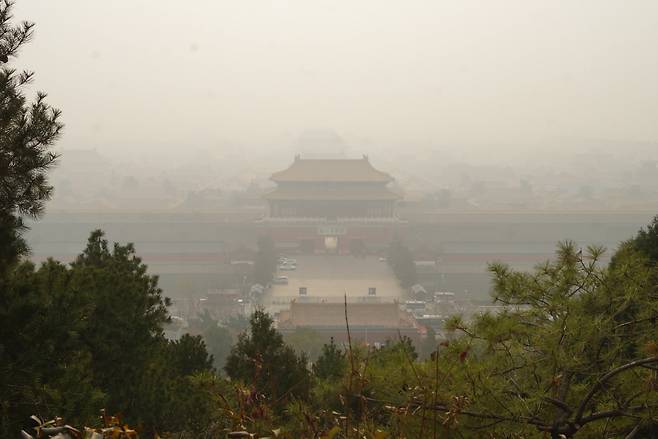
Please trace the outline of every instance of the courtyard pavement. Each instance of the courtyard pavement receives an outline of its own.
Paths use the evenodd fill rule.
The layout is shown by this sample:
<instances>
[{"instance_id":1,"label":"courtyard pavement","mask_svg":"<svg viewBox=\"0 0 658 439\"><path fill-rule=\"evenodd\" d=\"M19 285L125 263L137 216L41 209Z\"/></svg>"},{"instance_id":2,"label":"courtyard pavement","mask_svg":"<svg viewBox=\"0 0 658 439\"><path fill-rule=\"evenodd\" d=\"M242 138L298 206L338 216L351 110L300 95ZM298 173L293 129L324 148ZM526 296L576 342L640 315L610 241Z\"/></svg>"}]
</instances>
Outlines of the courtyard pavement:
<instances>
[{"instance_id":1,"label":"courtyard pavement","mask_svg":"<svg viewBox=\"0 0 658 439\"><path fill-rule=\"evenodd\" d=\"M324 300L330 302L342 301L346 291L349 301L368 300L368 288L376 287L376 300L391 301L395 299L402 300L405 294L387 263L379 260L373 256L362 258L346 255L298 255L289 257L297 259L297 269L293 271L278 271L276 276L287 276L289 280L288 285L273 285L264 298L264 306L271 311L277 311L283 308L287 308L290 300L299 298L299 287L307 287L307 297L299 300L318 301Z\"/></svg>"}]
</instances>

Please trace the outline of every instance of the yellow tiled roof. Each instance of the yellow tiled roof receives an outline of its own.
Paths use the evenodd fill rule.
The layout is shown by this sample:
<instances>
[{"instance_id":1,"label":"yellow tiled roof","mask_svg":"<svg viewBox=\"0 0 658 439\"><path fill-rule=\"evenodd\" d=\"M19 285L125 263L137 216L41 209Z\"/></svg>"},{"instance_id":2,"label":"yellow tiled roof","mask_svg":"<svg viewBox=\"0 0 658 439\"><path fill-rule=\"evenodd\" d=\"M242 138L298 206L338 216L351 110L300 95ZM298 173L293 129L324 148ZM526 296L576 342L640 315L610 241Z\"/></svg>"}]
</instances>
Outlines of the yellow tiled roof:
<instances>
[{"instance_id":1,"label":"yellow tiled roof","mask_svg":"<svg viewBox=\"0 0 658 439\"><path fill-rule=\"evenodd\" d=\"M292 302L290 309L279 323L284 327L308 326L315 327L340 327L345 326L345 314L344 303L308 303ZM350 326L359 327L369 326L374 327L400 328L413 326L404 316L397 303L380 303L376 304L358 303L353 303L347 305L347 313Z\"/></svg>"},{"instance_id":2,"label":"yellow tiled roof","mask_svg":"<svg viewBox=\"0 0 658 439\"><path fill-rule=\"evenodd\" d=\"M390 175L374 168L366 157L359 159L306 159L296 158L294 162L286 169L282 171L274 173L271 178L274 182L376 182L387 183L392 181L393 179Z\"/></svg>"}]
</instances>

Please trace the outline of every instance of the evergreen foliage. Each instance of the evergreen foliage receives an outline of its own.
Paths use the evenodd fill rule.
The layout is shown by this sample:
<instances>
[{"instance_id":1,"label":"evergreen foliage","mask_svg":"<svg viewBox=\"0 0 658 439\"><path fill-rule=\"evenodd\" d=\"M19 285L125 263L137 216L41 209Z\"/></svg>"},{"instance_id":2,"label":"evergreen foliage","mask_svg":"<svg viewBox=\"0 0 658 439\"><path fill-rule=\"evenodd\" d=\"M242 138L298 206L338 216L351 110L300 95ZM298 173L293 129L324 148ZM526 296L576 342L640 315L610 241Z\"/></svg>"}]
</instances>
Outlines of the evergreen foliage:
<instances>
[{"instance_id":1,"label":"evergreen foliage","mask_svg":"<svg viewBox=\"0 0 658 439\"><path fill-rule=\"evenodd\" d=\"M392 268L401 286L407 288L417 283L417 276L416 267L414 262L412 253L407 246L403 244L400 240L396 239L391 244L388 250L388 262Z\"/></svg>"},{"instance_id":2,"label":"evergreen foliage","mask_svg":"<svg viewBox=\"0 0 658 439\"><path fill-rule=\"evenodd\" d=\"M423 360L427 359L437 350L438 344L436 338L436 333L431 327L427 327L427 332L425 338L421 342L419 348L419 357Z\"/></svg>"},{"instance_id":3,"label":"evergreen foliage","mask_svg":"<svg viewBox=\"0 0 658 439\"><path fill-rule=\"evenodd\" d=\"M227 359L230 353L231 348L233 344L233 337L228 327L220 326L215 322L205 327L203 336L208 352L213 357L213 366L218 373L222 372Z\"/></svg>"},{"instance_id":4,"label":"evergreen foliage","mask_svg":"<svg viewBox=\"0 0 658 439\"><path fill-rule=\"evenodd\" d=\"M639 231L635 238L630 241L631 245L638 251L643 254L648 258L650 264L654 265L658 264L658 215L653 218L651 223L644 230L644 228Z\"/></svg>"},{"instance_id":5,"label":"evergreen foliage","mask_svg":"<svg viewBox=\"0 0 658 439\"><path fill-rule=\"evenodd\" d=\"M224 437L228 431L244 430L262 437L364 438L433 437L653 438L658 429L658 218L617 250L608 266L601 264L603 248L589 247L583 254L570 241L559 245L556 257L527 274L498 263L491 264L494 301L504 307L499 313L478 314L468 321L457 315L448 323L449 338L437 344L432 333L419 358L410 339L403 337L378 349L351 343L343 350L332 341L324 345L310 375L305 354L297 355L274 328L272 317L259 309L228 353L232 334L212 321L206 325L203 337L187 335L176 341L165 340L162 327L168 321L167 300L131 244L110 246L100 230L93 231L83 252L69 266L51 259L38 266L23 259L28 250L22 237L24 217L39 218L52 191L46 175L58 156L50 149L62 130L59 111L48 106L41 92L30 102L24 95L33 73L16 71L9 65L32 35L33 24L11 25L12 1L0 1L0 286L0 437L15 437L32 413L48 419L60 415L73 425L94 424L99 408L121 413L147 438L164 431L177 432L176 437ZM403 287L416 283L415 265L410 250L397 239L389 248L389 262ZM274 242L263 236L254 268L255 281L267 285L276 269ZM216 376L213 366L223 366L231 381ZM246 322L237 318L229 324L245 328Z\"/></svg>"},{"instance_id":6,"label":"evergreen foliage","mask_svg":"<svg viewBox=\"0 0 658 439\"><path fill-rule=\"evenodd\" d=\"M200 337L185 336L178 341L170 342L162 338L162 326L167 320L166 302L157 286L157 279L149 275L131 245L110 247L99 230L91 233L87 248L70 267L50 259L37 268L30 262L22 262L9 272L0 299L0 360L0 436L12 437L33 413L43 417L62 416L72 423L94 423L100 408L106 408L111 412L124 413L127 421L141 425L144 431L152 431L156 428L186 429L187 419L174 415L182 397L188 394L185 387L189 377L212 371L212 359Z\"/></svg>"},{"instance_id":7,"label":"evergreen foliage","mask_svg":"<svg viewBox=\"0 0 658 439\"><path fill-rule=\"evenodd\" d=\"M225 371L232 380L237 380L247 383L251 383L257 392L273 400L287 401L294 397L304 399L308 397L310 382L310 376L306 366L307 360L305 354L297 355L293 348L284 343L282 335L274 329L272 318L262 310L257 310L250 319L250 331L241 333L226 362Z\"/></svg>"},{"instance_id":8,"label":"evergreen foliage","mask_svg":"<svg viewBox=\"0 0 658 439\"><path fill-rule=\"evenodd\" d=\"M450 326L463 336L443 348L437 358L441 369L449 371L449 393L440 392L439 400L447 402L458 396L462 398L451 422L460 422L462 428L476 430L486 427L492 434L515 431L520 435L545 433L551 437L599 437L625 435L636 429L647 432L655 428L657 397L653 383L658 357L655 341L658 335L655 324L658 306L653 298L655 290L645 256L624 245L616 255L617 264L608 270L598 264L604 249L591 247L583 255L571 242L560 244L556 260L537 267L534 273L517 272L502 264L492 264L490 268L494 279L494 299L509 308L499 314L484 314L468 324L455 317Z\"/></svg>"},{"instance_id":9,"label":"evergreen foliage","mask_svg":"<svg viewBox=\"0 0 658 439\"><path fill-rule=\"evenodd\" d=\"M338 379L343 376L347 367L346 354L341 348L337 346L332 336L329 344L325 344L323 345L321 354L313 365L312 369L315 376L321 379Z\"/></svg>"},{"instance_id":10,"label":"evergreen foliage","mask_svg":"<svg viewBox=\"0 0 658 439\"><path fill-rule=\"evenodd\" d=\"M284 341L299 353L304 353L311 362L315 361L321 354L322 348L326 339L318 332L310 328L297 328L293 331L288 333L284 336Z\"/></svg>"},{"instance_id":11,"label":"evergreen foliage","mask_svg":"<svg viewBox=\"0 0 658 439\"><path fill-rule=\"evenodd\" d=\"M162 337L162 326L169 319L166 307L169 303L157 286L157 277L147 274L147 268L136 255L132 243L125 246L114 244L111 250L100 229L92 232L85 249L72 265L70 290L81 295L87 295L91 304L87 317L88 324L84 336L85 343L94 356L94 375L96 384L102 389L112 389L108 395L109 408L131 413L130 401L134 401L134 386L139 382L141 373L153 356L157 355Z\"/></svg>"},{"instance_id":12,"label":"evergreen foliage","mask_svg":"<svg viewBox=\"0 0 658 439\"><path fill-rule=\"evenodd\" d=\"M60 121L60 111L46 104L46 93L38 92L34 101L29 101L24 93L34 77L34 73L27 71L19 72L10 65L22 48L33 37L34 23L24 22L18 25L12 24L13 0L0 2L0 76L0 269L6 270L9 265L17 262L19 256L26 253L27 247L20 236L24 226L21 218L25 215L36 219L43 213L44 203L51 197L52 189L48 182L47 172L54 164L58 156L50 148L58 138L63 127Z\"/></svg>"},{"instance_id":13,"label":"evergreen foliage","mask_svg":"<svg viewBox=\"0 0 658 439\"><path fill-rule=\"evenodd\" d=\"M201 336L193 336L185 334L179 339L168 343L168 358L169 364L174 370L176 374L185 376L213 370L213 356L209 355L206 349L206 344Z\"/></svg>"},{"instance_id":14,"label":"evergreen foliage","mask_svg":"<svg viewBox=\"0 0 658 439\"><path fill-rule=\"evenodd\" d=\"M268 285L272 280L272 275L276 272L277 258L274 243L270 236L260 236L257 242L258 249L254 263L254 281L264 286Z\"/></svg>"}]
</instances>

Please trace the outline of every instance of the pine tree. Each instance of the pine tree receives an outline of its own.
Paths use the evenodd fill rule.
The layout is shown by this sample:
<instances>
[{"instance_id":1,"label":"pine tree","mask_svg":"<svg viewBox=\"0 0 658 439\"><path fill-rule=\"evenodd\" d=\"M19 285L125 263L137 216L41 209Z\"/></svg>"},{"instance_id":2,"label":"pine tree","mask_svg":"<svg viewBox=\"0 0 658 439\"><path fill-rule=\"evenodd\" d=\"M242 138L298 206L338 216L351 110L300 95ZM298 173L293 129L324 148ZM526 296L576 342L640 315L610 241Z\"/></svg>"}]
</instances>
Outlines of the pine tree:
<instances>
[{"instance_id":1,"label":"pine tree","mask_svg":"<svg viewBox=\"0 0 658 439\"><path fill-rule=\"evenodd\" d=\"M261 236L258 240L258 251L254 263L254 281L264 286L271 282L273 274L276 270L276 254L273 240L268 236Z\"/></svg>"},{"instance_id":2,"label":"pine tree","mask_svg":"<svg viewBox=\"0 0 658 439\"><path fill-rule=\"evenodd\" d=\"M27 252L27 247L21 236L24 226L22 218L25 216L37 218L43 213L44 204L52 195L52 187L48 183L47 172L55 163L57 155L50 149L61 133L63 126L60 122L60 111L46 104L46 93L38 92L32 103L25 96L26 88L34 78L34 73L29 71L18 72L10 66L20 50L33 36L34 24L27 22L16 25L12 24L12 16L13 0L0 1L0 94L0 271L6 271L8 267L17 261L19 257Z\"/></svg>"},{"instance_id":3,"label":"pine tree","mask_svg":"<svg viewBox=\"0 0 658 439\"><path fill-rule=\"evenodd\" d=\"M273 320L267 313L261 310L257 310L250 319L250 331L241 334L232 349L225 366L226 373L233 380L238 380L244 383L252 384L257 392L275 400L279 399L288 400L293 397L307 398L310 384L309 373L306 367L307 360L304 354L298 356L292 347L285 344L282 336L273 326Z\"/></svg>"},{"instance_id":4,"label":"pine tree","mask_svg":"<svg viewBox=\"0 0 658 439\"><path fill-rule=\"evenodd\" d=\"M346 356L345 352L335 344L333 337L332 337L329 344L324 344L322 348L322 353L313 365L313 372L316 377L323 379L336 379L342 377L347 367Z\"/></svg>"},{"instance_id":5,"label":"pine tree","mask_svg":"<svg viewBox=\"0 0 658 439\"><path fill-rule=\"evenodd\" d=\"M123 246L115 243L111 249L101 230L91 232L87 246L72 265L72 279L70 288L82 295L86 295L92 307L89 314L89 325L84 338L89 350L94 353L94 375L97 385L104 389L110 389L108 409L130 412L130 402L135 400L133 389L141 378L141 374L149 360L158 353L163 335L162 327L169 319L167 308L170 300L163 297L161 289L157 286L158 278L147 273L147 267L135 253L134 245L130 244Z\"/></svg>"},{"instance_id":6,"label":"pine tree","mask_svg":"<svg viewBox=\"0 0 658 439\"><path fill-rule=\"evenodd\" d=\"M650 224L646 228L642 228L638 233L635 238L631 240L631 245L649 258L649 262L653 265L658 264L658 216L655 216Z\"/></svg>"}]
</instances>

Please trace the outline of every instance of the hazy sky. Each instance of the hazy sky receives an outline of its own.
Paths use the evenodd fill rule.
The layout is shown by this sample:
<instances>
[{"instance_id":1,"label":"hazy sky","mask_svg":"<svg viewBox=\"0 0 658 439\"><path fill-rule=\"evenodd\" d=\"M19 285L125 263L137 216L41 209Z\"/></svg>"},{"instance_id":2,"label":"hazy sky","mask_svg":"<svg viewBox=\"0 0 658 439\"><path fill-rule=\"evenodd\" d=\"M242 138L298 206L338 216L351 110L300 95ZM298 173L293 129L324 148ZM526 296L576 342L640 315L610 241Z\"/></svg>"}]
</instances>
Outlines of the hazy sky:
<instances>
[{"instance_id":1,"label":"hazy sky","mask_svg":"<svg viewBox=\"0 0 658 439\"><path fill-rule=\"evenodd\" d=\"M64 148L96 148L106 151L136 148L214 146L228 139L253 145L290 140L306 129L330 128L349 139L368 139L374 143L408 139L454 145L530 144L555 138L624 139L643 141L658 141L658 0L515 0L449 0L324 0L260 1L178 0L19 0L15 16L37 22L35 38L20 57L20 64L36 71L36 88L49 92L49 101L62 109L67 132L61 143Z\"/></svg>"}]
</instances>

